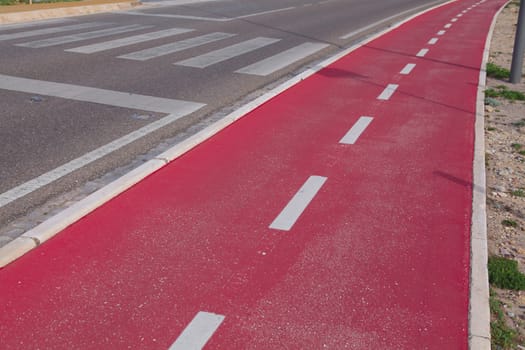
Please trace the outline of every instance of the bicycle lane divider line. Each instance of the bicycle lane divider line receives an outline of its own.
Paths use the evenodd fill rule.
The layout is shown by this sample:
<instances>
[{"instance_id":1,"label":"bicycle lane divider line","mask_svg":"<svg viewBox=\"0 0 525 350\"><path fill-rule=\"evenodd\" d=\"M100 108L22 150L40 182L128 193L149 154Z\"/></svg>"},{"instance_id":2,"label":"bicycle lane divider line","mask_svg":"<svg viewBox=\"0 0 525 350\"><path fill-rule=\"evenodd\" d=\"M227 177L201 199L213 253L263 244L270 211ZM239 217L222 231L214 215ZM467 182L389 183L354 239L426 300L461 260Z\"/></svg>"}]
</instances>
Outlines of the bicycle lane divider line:
<instances>
[{"instance_id":1,"label":"bicycle lane divider line","mask_svg":"<svg viewBox=\"0 0 525 350\"><path fill-rule=\"evenodd\" d=\"M170 347L168 350L202 350L206 344L216 331L224 320L225 316L207 312L200 311L192 320L177 339Z\"/></svg>"},{"instance_id":2,"label":"bicycle lane divider line","mask_svg":"<svg viewBox=\"0 0 525 350\"><path fill-rule=\"evenodd\" d=\"M338 143L351 145L355 143L373 120L373 118L368 116L361 116L358 120Z\"/></svg>"},{"instance_id":3,"label":"bicycle lane divider line","mask_svg":"<svg viewBox=\"0 0 525 350\"><path fill-rule=\"evenodd\" d=\"M405 75L409 75L413 70L416 66L416 64L412 63L408 63L400 72L400 74Z\"/></svg>"},{"instance_id":4,"label":"bicycle lane divider line","mask_svg":"<svg viewBox=\"0 0 525 350\"><path fill-rule=\"evenodd\" d=\"M395 93L399 86L398 84L388 84L381 94L376 98L379 100L389 100L393 95Z\"/></svg>"},{"instance_id":5,"label":"bicycle lane divider line","mask_svg":"<svg viewBox=\"0 0 525 350\"><path fill-rule=\"evenodd\" d=\"M327 177L317 176L310 176L277 217L270 225L269 228L284 231L289 231L294 225L299 218L306 209L310 203L315 197L326 181Z\"/></svg>"}]
</instances>

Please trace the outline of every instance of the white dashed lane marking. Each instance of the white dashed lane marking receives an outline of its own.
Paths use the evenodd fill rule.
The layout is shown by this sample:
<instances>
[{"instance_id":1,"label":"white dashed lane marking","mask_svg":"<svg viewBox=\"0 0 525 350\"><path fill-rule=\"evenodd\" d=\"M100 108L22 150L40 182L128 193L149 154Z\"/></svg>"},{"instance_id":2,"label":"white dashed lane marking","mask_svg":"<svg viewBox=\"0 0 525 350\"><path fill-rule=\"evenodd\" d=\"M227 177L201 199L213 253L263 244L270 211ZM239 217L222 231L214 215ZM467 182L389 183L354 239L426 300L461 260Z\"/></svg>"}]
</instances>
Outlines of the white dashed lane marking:
<instances>
[{"instance_id":1,"label":"white dashed lane marking","mask_svg":"<svg viewBox=\"0 0 525 350\"><path fill-rule=\"evenodd\" d=\"M377 98L379 100L389 100L397 89L399 85L395 84L389 84Z\"/></svg>"},{"instance_id":2,"label":"white dashed lane marking","mask_svg":"<svg viewBox=\"0 0 525 350\"><path fill-rule=\"evenodd\" d=\"M434 38L430 39L428 43L429 45L433 45L437 43L439 39L437 38Z\"/></svg>"},{"instance_id":3,"label":"white dashed lane marking","mask_svg":"<svg viewBox=\"0 0 525 350\"><path fill-rule=\"evenodd\" d=\"M303 185L268 228L285 231L289 231L293 226L324 184L328 178L319 176L311 176Z\"/></svg>"},{"instance_id":4,"label":"white dashed lane marking","mask_svg":"<svg viewBox=\"0 0 525 350\"><path fill-rule=\"evenodd\" d=\"M405 75L409 75L415 67L416 65L417 64L409 63L400 71L400 74Z\"/></svg>"},{"instance_id":5,"label":"white dashed lane marking","mask_svg":"<svg viewBox=\"0 0 525 350\"><path fill-rule=\"evenodd\" d=\"M441 30L437 32L437 35L441 36L445 34L447 32L445 30Z\"/></svg>"},{"instance_id":6,"label":"white dashed lane marking","mask_svg":"<svg viewBox=\"0 0 525 350\"><path fill-rule=\"evenodd\" d=\"M201 311L192 320L177 339L168 350L202 350L206 344L216 331L224 320L226 316Z\"/></svg>"},{"instance_id":7,"label":"white dashed lane marking","mask_svg":"<svg viewBox=\"0 0 525 350\"><path fill-rule=\"evenodd\" d=\"M372 121L374 119L371 117L365 116L361 116L358 120L347 133L338 143L353 145L358 139Z\"/></svg>"},{"instance_id":8,"label":"white dashed lane marking","mask_svg":"<svg viewBox=\"0 0 525 350\"><path fill-rule=\"evenodd\" d=\"M429 49L425 48L423 49L422 49L415 55L418 57L424 57L429 51Z\"/></svg>"}]
</instances>

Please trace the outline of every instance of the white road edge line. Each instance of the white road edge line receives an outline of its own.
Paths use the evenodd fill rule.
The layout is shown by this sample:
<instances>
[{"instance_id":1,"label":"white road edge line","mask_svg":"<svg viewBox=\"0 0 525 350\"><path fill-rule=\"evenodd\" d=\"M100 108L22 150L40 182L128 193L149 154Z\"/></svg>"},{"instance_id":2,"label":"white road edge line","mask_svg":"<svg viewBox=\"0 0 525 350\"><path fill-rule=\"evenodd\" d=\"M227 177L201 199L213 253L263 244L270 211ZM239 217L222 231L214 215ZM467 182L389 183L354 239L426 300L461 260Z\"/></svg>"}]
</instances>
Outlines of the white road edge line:
<instances>
[{"instance_id":1,"label":"white road edge line","mask_svg":"<svg viewBox=\"0 0 525 350\"><path fill-rule=\"evenodd\" d=\"M353 145L359 138L373 120L373 118L368 116L361 116L358 120L352 127L338 143L344 144Z\"/></svg>"},{"instance_id":2,"label":"white road edge line","mask_svg":"<svg viewBox=\"0 0 525 350\"><path fill-rule=\"evenodd\" d=\"M377 98L379 100L389 100L395 92L399 86L398 84L388 84L386 88L383 91Z\"/></svg>"},{"instance_id":3,"label":"white road edge line","mask_svg":"<svg viewBox=\"0 0 525 350\"><path fill-rule=\"evenodd\" d=\"M494 17L485 42L483 58L480 69L477 96L475 127L475 138L473 168L472 211L470 271L469 324L468 336L469 350L491 350L490 310L489 305L489 288L487 262L488 258L486 205L486 180L485 157L484 122L484 94L486 82L486 72L485 68L489 58L490 46L497 18L506 4L503 4Z\"/></svg>"},{"instance_id":4,"label":"white road edge line","mask_svg":"<svg viewBox=\"0 0 525 350\"><path fill-rule=\"evenodd\" d=\"M405 75L409 75L416 66L416 64L410 63L409 62L400 72L400 74Z\"/></svg>"},{"instance_id":5,"label":"white road edge line","mask_svg":"<svg viewBox=\"0 0 525 350\"><path fill-rule=\"evenodd\" d=\"M361 33L380 25L393 19L418 10L427 6L432 5L430 4L425 4L412 9L397 14L386 18L382 20L375 22L360 29L355 31L353 31L342 36L340 36L340 39L346 40ZM436 7L432 7L427 10L435 9L434 8ZM438 3L438 0L437 2L434 3ZM408 17L411 18L413 17Z\"/></svg>"},{"instance_id":6,"label":"white road edge line","mask_svg":"<svg viewBox=\"0 0 525 350\"><path fill-rule=\"evenodd\" d=\"M226 316L200 311L187 326L176 340L170 347L169 350L202 350L206 344L216 331L224 320Z\"/></svg>"},{"instance_id":7,"label":"white road edge line","mask_svg":"<svg viewBox=\"0 0 525 350\"><path fill-rule=\"evenodd\" d=\"M171 113L166 116L126 135L66 163L56 168L0 194L0 208L65 176L159 129L177 120L202 108L204 104L178 100L173 100L128 93L64 84L0 75L0 88L11 91L26 92L109 105L114 106L166 113Z\"/></svg>"},{"instance_id":8,"label":"white road edge line","mask_svg":"<svg viewBox=\"0 0 525 350\"><path fill-rule=\"evenodd\" d=\"M184 15L164 14L150 13L136 12L139 10L131 11L125 11L111 12L114 14L155 17L174 18L192 20L198 20L216 22L226 22L258 16L264 15L291 10L298 8L295 6L283 8L254 13L236 17L229 17L216 18L210 17L192 16Z\"/></svg>"},{"instance_id":9,"label":"white road edge line","mask_svg":"<svg viewBox=\"0 0 525 350\"><path fill-rule=\"evenodd\" d=\"M310 176L307 180L276 218L270 225L268 228L285 231L289 231L293 226L327 180L327 177L317 176Z\"/></svg>"},{"instance_id":10,"label":"white road edge line","mask_svg":"<svg viewBox=\"0 0 525 350\"><path fill-rule=\"evenodd\" d=\"M189 151L218 133L260 106L324 68L335 62L376 39L398 28L409 21L426 13L454 2L456 0L451 0L436 5L413 15L397 23L314 65L304 71L226 116L164 152L157 157L147 162L81 200L28 231L19 237L0 248L0 269L37 247L47 240L110 200L114 198L170 162L178 158Z\"/></svg>"},{"instance_id":11,"label":"white road edge line","mask_svg":"<svg viewBox=\"0 0 525 350\"><path fill-rule=\"evenodd\" d=\"M429 51L429 49L425 48L423 49L421 49L416 55L416 57L422 57L426 56L426 55Z\"/></svg>"}]
</instances>

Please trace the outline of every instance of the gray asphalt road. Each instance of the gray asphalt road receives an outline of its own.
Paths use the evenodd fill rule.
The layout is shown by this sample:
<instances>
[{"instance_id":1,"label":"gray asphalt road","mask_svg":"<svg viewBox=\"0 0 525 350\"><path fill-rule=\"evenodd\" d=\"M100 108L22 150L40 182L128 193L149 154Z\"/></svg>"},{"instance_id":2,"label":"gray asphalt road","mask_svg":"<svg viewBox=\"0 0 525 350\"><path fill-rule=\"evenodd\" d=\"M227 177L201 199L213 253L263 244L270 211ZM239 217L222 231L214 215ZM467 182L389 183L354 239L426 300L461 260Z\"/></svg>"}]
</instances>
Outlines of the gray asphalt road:
<instances>
[{"instance_id":1,"label":"gray asphalt road","mask_svg":"<svg viewBox=\"0 0 525 350\"><path fill-rule=\"evenodd\" d=\"M19 223L42 220L29 214L55 198L109 173L116 177L142 160L153 156L158 145L166 146L203 126L219 113L252 96L265 87L289 76L412 13L440 2L433 0L248 0L185 1L176 0L151 3L133 11L79 17L35 24L0 27L0 222L1 246L9 240Z\"/></svg>"}]
</instances>

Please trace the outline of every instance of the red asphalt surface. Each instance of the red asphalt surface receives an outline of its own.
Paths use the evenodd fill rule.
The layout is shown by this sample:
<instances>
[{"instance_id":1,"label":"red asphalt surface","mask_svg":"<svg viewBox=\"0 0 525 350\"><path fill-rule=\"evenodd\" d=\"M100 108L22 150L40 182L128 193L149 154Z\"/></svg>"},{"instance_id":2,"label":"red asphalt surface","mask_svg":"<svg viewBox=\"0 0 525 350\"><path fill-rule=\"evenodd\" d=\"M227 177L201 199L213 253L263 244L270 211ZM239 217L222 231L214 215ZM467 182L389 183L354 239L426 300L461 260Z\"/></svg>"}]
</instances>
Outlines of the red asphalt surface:
<instances>
[{"instance_id":1,"label":"red asphalt surface","mask_svg":"<svg viewBox=\"0 0 525 350\"><path fill-rule=\"evenodd\" d=\"M65 230L50 241L0 271L0 349L169 349L200 310L225 316L207 343L205 349L467 349L472 169L476 94L483 49L493 16L506 0L488 0L459 17L455 16L478 1L458 1L426 13L357 50L285 92ZM289 232L268 227L312 174L328 179ZM354 145L343 145L338 142L362 115L375 118ZM376 99L389 83L400 86L388 101ZM399 73L409 62L417 65L408 76ZM422 48L430 49L426 57L415 57ZM434 37L440 40L434 45L426 44Z\"/></svg>"}]
</instances>

